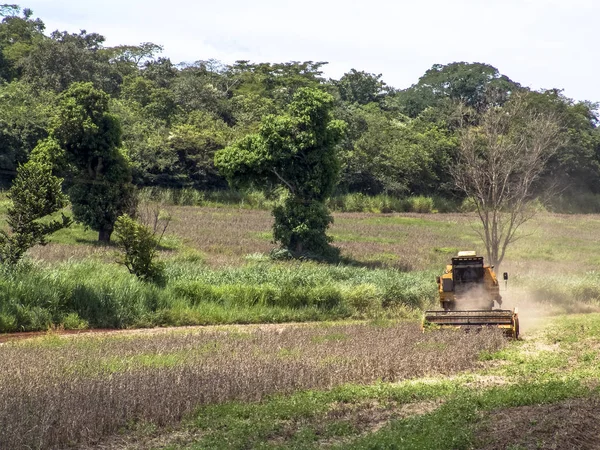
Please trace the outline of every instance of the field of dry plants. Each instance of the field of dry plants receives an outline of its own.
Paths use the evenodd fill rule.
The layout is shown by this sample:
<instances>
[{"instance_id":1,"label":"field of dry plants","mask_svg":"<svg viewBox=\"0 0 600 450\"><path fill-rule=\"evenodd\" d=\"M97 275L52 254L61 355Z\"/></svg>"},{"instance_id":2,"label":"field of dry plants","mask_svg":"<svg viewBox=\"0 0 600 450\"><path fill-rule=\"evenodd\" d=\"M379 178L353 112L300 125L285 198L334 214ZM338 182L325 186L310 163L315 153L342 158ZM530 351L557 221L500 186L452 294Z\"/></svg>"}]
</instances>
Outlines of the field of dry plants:
<instances>
[{"instance_id":1,"label":"field of dry plants","mask_svg":"<svg viewBox=\"0 0 600 450\"><path fill-rule=\"evenodd\" d=\"M500 332L484 332L474 335L450 332L422 334L417 324L400 324L371 325L361 324L270 327L184 331L113 336L66 337L50 336L38 340L7 343L0 346L0 422L2 426L0 447L8 449L61 447L70 444L92 443L136 421L143 421L162 426L177 423L199 405L215 404L233 400L258 401L272 394L290 393L305 389L329 389L347 383L395 382L409 378L452 374L474 367L481 351L491 353L503 348L506 343Z\"/></svg>"}]
</instances>

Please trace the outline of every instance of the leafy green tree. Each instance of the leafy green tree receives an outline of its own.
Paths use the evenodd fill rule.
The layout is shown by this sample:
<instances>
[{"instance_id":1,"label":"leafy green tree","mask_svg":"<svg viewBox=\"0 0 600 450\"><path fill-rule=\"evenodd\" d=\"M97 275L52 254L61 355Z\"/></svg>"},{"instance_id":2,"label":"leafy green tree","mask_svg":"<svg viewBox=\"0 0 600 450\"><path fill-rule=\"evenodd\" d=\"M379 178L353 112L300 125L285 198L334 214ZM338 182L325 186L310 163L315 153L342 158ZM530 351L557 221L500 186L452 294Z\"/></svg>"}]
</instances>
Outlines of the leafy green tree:
<instances>
[{"instance_id":1,"label":"leafy green tree","mask_svg":"<svg viewBox=\"0 0 600 450\"><path fill-rule=\"evenodd\" d=\"M46 89L50 89L59 92L66 90L73 82L91 82L99 89L112 94L116 94L123 77L110 63L110 55L102 51L105 39L102 35L95 33L88 33L83 29L79 34L55 31L48 37L36 44L20 64L24 79Z\"/></svg>"},{"instance_id":2,"label":"leafy green tree","mask_svg":"<svg viewBox=\"0 0 600 450\"><path fill-rule=\"evenodd\" d=\"M563 136L562 144L550 160L542 176L543 180L538 187L541 191L552 184L561 191L574 195L587 192L600 193L600 186L598 182L600 175L600 135L598 131L598 104L587 102L576 102L564 96L560 90L553 89L540 92L530 92L524 99L531 110L541 114L553 115L559 119Z\"/></svg>"},{"instance_id":3,"label":"leafy green tree","mask_svg":"<svg viewBox=\"0 0 600 450\"><path fill-rule=\"evenodd\" d=\"M416 84L397 94L397 101L401 111L411 117L416 117L427 108L436 105L441 99L449 99L465 105L478 111L482 111L490 104L500 105L508 100L510 93L521 89L520 85L499 72L496 68L488 64L476 63L455 62L447 65L436 64L423 75Z\"/></svg>"},{"instance_id":4,"label":"leafy green tree","mask_svg":"<svg viewBox=\"0 0 600 450\"><path fill-rule=\"evenodd\" d=\"M282 110L293 98L297 90L304 88L311 88L315 89L323 87L322 67L328 63L308 61L301 62L295 61L285 63L262 63L254 64L247 61L238 61L228 69L227 75L230 80L229 84L233 86L233 92L237 95L255 94L273 100L278 109Z\"/></svg>"},{"instance_id":5,"label":"leafy green tree","mask_svg":"<svg viewBox=\"0 0 600 450\"><path fill-rule=\"evenodd\" d=\"M170 89L158 87L156 83L140 75L125 77L121 89L121 99L130 102L132 107L139 109L140 118L143 120L151 120L156 119L162 121L166 126L170 126L177 116L181 109L176 102L174 93Z\"/></svg>"},{"instance_id":6,"label":"leafy green tree","mask_svg":"<svg viewBox=\"0 0 600 450\"><path fill-rule=\"evenodd\" d=\"M186 123L172 127L168 140L168 148L176 158L175 164L170 169L175 174L183 175L183 186L191 184L198 188L205 189L225 188L227 184L214 166L214 157L216 152L226 147L231 135L230 129L222 120L202 111L195 111L188 116Z\"/></svg>"},{"instance_id":7,"label":"leafy green tree","mask_svg":"<svg viewBox=\"0 0 600 450\"><path fill-rule=\"evenodd\" d=\"M18 81L0 85L0 185L8 186L16 173L17 166L26 162L32 150L40 139L44 139L49 135L47 130L51 114L51 110L55 97L51 92L41 91L26 83Z\"/></svg>"},{"instance_id":8,"label":"leafy green tree","mask_svg":"<svg viewBox=\"0 0 600 450\"><path fill-rule=\"evenodd\" d=\"M262 118L268 115L277 113L276 107L272 99L251 93L243 95L235 95L231 100L232 108L232 112L235 124L235 133L241 136L251 133L257 132Z\"/></svg>"},{"instance_id":9,"label":"leafy green tree","mask_svg":"<svg viewBox=\"0 0 600 450\"><path fill-rule=\"evenodd\" d=\"M380 102L389 90L385 82L381 80L381 74L377 75L351 69L351 71L343 75L339 81L335 82L340 94L341 100L350 103L357 103L363 105L373 102Z\"/></svg>"},{"instance_id":10,"label":"leafy green tree","mask_svg":"<svg viewBox=\"0 0 600 450\"><path fill-rule=\"evenodd\" d=\"M128 161L120 150L121 142L121 129L118 118L109 112L109 98L107 94L94 88L91 83L75 83L61 95L57 113L51 124L51 136L65 151L66 159L74 169L69 194L75 219L80 222L99 232L99 241L109 242L117 218L135 206L134 188L131 182L131 172Z\"/></svg>"},{"instance_id":11,"label":"leafy green tree","mask_svg":"<svg viewBox=\"0 0 600 450\"><path fill-rule=\"evenodd\" d=\"M331 238L326 235L326 230L333 220L324 203L334 190L338 179L339 165L336 153L336 146L340 139L344 126L343 122L331 118L333 99L331 95L315 89L301 88L296 93L285 114L265 117L258 133L248 136L215 154L215 165L233 186L246 186L253 183L263 189L277 186L287 191L288 195L283 204L276 207L273 213L275 220L273 231L275 240L295 255L312 254L328 257L337 257L337 249L330 246Z\"/></svg>"},{"instance_id":12,"label":"leafy green tree","mask_svg":"<svg viewBox=\"0 0 600 450\"><path fill-rule=\"evenodd\" d=\"M179 72L173 63L167 58L160 57L155 60L145 61L143 69L141 73L144 77L154 82L158 87L163 88L171 89L173 82L177 79Z\"/></svg>"},{"instance_id":13,"label":"leafy green tree","mask_svg":"<svg viewBox=\"0 0 600 450\"><path fill-rule=\"evenodd\" d=\"M137 46L127 45L121 45L105 49L105 52L109 55L111 62L128 66L132 69L142 67L146 62L154 60L154 56L164 50L163 46L148 42L144 42Z\"/></svg>"},{"instance_id":14,"label":"leafy green tree","mask_svg":"<svg viewBox=\"0 0 600 450\"><path fill-rule=\"evenodd\" d=\"M137 185L170 185L171 171L176 162L176 158L168 145L168 140L170 133L170 129L164 121L149 116L141 105L135 101L111 99L110 106L111 112L117 116L122 128L122 140L123 150L130 161L133 182Z\"/></svg>"},{"instance_id":15,"label":"leafy green tree","mask_svg":"<svg viewBox=\"0 0 600 450\"><path fill-rule=\"evenodd\" d=\"M43 22L38 18L32 19L33 11L28 8L21 9L18 5L10 4L0 5L0 16L4 18L0 24L0 75L4 80L10 81L16 78L20 75L20 66L24 58L30 53L34 46L45 38L43 33L45 26Z\"/></svg>"},{"instance_id":16,"label":"leafy green tree","mask_svg":"<svg viewBox=\"0 0 600 450\"><path fill-rule=\"evenodd\" d=\"M63 181L52 174L52 166L44 162L32 160L18 167L17 175L8 193L8 197L11 202L7 212L7 221L10 228L10 233L0 230L0 263L12 265L17 263L28 249L36 245L45 245L47 236L60 229L70 225L71 219L62 214L61 220L50 220L46 218L67 206L67 198L62 192L61 185Z\"/></svg>"},{"instance_id":17,"label":"leafy green tree","mask_svg":"<svg viewBox=\"0 0 600 450\"><path fill-rule=\"evenodd\" d=\"M343 117L349 124L341 159L343 164L342 179L342 188L349 191L358 191L371 194L386 193L401 196L416 194L441 194L450 189L450 180L448 166L456 147L456 139L443 123L434 123L418 119L410 119L403 115L381 110L375 103L364 106L355 106L345 109Z\"/></svg>"}]
</instances>

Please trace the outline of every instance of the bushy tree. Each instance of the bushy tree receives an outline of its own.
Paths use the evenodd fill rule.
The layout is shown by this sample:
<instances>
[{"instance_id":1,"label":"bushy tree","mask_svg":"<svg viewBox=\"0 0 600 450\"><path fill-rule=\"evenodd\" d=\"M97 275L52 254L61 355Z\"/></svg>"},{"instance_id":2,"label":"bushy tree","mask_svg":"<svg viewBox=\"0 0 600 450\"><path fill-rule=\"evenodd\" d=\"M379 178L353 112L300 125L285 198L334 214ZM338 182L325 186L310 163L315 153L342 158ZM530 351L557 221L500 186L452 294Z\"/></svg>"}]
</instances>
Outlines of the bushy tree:
<instances>
[{"instance_id":1,"label":"bushy tree","mask_svg":"<svg viewBox=\"0 0 600 450\"><path fill-rule=\"evenodd\" d=\"M50 37L46 37L36 44L20 63L24 79L46 89L51 89L57 92L65 91L74 82L92 82L96 87L112 94L116 93L122 80L121 74L117 72L116 67L110 64L110 55L102 51L105 38L97 33L87 33L84 29L79 33L73 33L54 31Z\"/></svg>"},{"instance_id":2,"label":"bushy tree","mask_svg":"<svg viewBox=\"0 0 600 450\"><path fill-rule=\"evenodd\" d=\"M524 99L529 109L540 114L549 114L554 116L559 120L563 136L562 144L548 163L543 175L545 185L551 184L558 185L560 191L576 195L582 192L600 193L600 186L598 182L600 175L600 135L598 127L598 104L587 102L577 102L565 96L560 90L553 89L540 92L530 92Z\"/></svg>"},{"instance_id":3,"label":"bushy tree","mask_svg":"<svg viewBox=\"0 0 600 450\"><path fill-rule=\"evenodd\" d=\"M31 160L18 167L17 175L8 193L8 197L11 202L7 212L7 221L11 232L0 231L0 262L11 265L17 263L28 249L36 245L45 245L47 236L60 229L70 225L71 219L62 214L60 220L48 220L47 217L67 206L67 197L62 193L61 186L62 180L52 175L52 166L44 162Z\"/></svg>"},{"instance_id":4,"label":"bushy tree","mask_svg":"<svg viewBox=\"0 0 600 450\"><path fill-rule=\"evenodd\" d=\"M44 24L39 18L33 19L33 11L28 8L21 9L18 5L10 4L0 4L0 16L4 18L0 24L0 77L7 81L10 81L20 76L21 72L21 66L25 58L29 55L33 48L45 38L43 32L45 28Z\"/></svg>"},{"instance_id":5,"label":"bushy tree","mask_svg":"<svg viewBox=\"0 0 600 450\"><path fill-rule=\"evenodd\" d=\"M227 78L234 94L239 95L245 95L252 94L273 100L279 111L289 104L298 90L304 88L319 89L323 87L322 67L328 63L324 62L303 61L305 62L292 61L285 63L251 63L247 61L238 61L226 71Z\"/></svg>"},{"instance_id":6,"label":"bushy tree","mask_svg":"<svg viewBox=\"0 0 600 450\"><path fill-rule=\"evenodd\" d=\"M275 218L274 237L282 246L297 255L311 253L323 256L335 256L337 251L330 246L331 238L325 234L332 219L324 203L334 190L339 176L339 163L335 152L345 123L331 118L332 96L316 89L302 88L297 91L285 114L265 117L258 133L250 135L215 154L215 165L234 186L254 185L266 189L276 186L286 190L288 194L282 205L277 206L273 212Z\"/></svg>"},{"instance_id":7,"label":"bushy tree","mask_svg":"<svg viewBox=\"0 0 600 450\"><path fill-rule=\"evenodd\" d=\"M74 170L69 194L75 219L99 232L99 241L109 242L116 218L132 209L135 205L134 187L131 183L131 172L128 161L120 150L121 140L121 129L118 120L108 109L108 95L94 88L91 83L75 83L61 95L57 113L51 124L51 136L65 152L66 159Z\"/></svg>"}]
</instances>

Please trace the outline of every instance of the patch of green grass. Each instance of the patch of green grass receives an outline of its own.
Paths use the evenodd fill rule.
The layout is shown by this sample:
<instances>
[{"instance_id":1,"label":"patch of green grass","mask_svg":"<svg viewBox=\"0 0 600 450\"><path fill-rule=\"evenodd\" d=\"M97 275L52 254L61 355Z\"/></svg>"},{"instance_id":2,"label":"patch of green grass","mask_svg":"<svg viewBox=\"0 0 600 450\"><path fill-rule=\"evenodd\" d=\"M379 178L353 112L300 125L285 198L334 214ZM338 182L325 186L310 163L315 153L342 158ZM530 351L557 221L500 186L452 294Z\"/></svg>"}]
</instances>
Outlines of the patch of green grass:
<instances>
[{"instance_id":1,"label":"patch of green grass","mask_svg":"<svg viewBox=\"0 0 600 450\"><path fill-rule=\"evenodd\" d=\"M85 227L84 225L77 223L73 223L70 227L62 229L54 233L49 237L48 242L69 245L79 245L83 243L94 245L98 245L98 232Z\"/></svg>"},{"instance_id":2,"label":"patch of green grass","mask_svg":"<svg viewBox=\"0 0 600 450\"><path fill-rule=\"evenodd\" d=\"M269 231L270 232L259 232L251 233L251 236L259 239L264 240L271 242L273 239L273 233Z\"/></svg>"},{"instance_id":3,"label":"patch of green grass","mask_svg":"<svg viewBox=\"0 0 600 450\"><path fill-rule=\"evenodd\" d=\"M558 342L562 344L579 344L591 341L596 341L600 340L600 318L598 314L581 314L575 315L561 316L552 321L544 331L543 336L547 342Z\"/></svg>"},{"instance_id":4,"label":"patch of green grass","mask_svg":"<svg viewBox=\"0 0 600 450\"><path fill-rule=\"evenodd\" d=\"M349 222L369 225L386 226L396 226L400 225L420 227L419 226L438 228L444 229L452 227L456 225L448 222L433 220L395 215L393 216L370 217L360 218L354 218L350 219L342 217L337 218L336 221L341 222Z\"/></svg>"},{"instance_id":5,"label":"patch of green grass","mask_svg":"<svg viewBox=\"0 0 600 450\"><path fill-rule=\"evenodd\" d=\"M2 196L1 198L0 196L0 215L5 215L8 211L8 207L9 207L11 202L6 198Z\"/></svg>"},{"instance_id":6,"label":"patch of green grass","mask_svg":"<svg viewBox=\"0 0 600 450\"><path fill-rule=\"evenodd\" d=\"M327 412L340 405L359 408L364 401L377 401L383 404L395 405L442 398L454 392L454 386L446 381L440 380L434 383L409 382L398 384L377 384L369 386L347 385L328 391L307 391L285 396L275 396L258 403L243 403L235 402L219 405L202 407L186 421L185 426L188 430L199 431L203 437L186 447L197 449L203 448L226 449L258 448L310 448L321 439L342 438L346 439L354 437L360 432L349 419L325 419Z\"/></svg>"},{"instance_id":7,"label":"patch of green grass","mask_svg":"<svg viewBox=\"0 0 600 450\"><path fill-rule=\"evenodd\" d=\"M459 249L455 247L434 247L432 252L446 254L454 256L458 254Z\"/></svg>"},{"instance_id":8,"label":"patch of green grass","mask_svg":"<svg viewBox=\"0 0 600 450\"><path fill-rule=\"evenodd\" d=\"M400 236L392 238L387 237L373 236L366 236L355 233L333 233L332 236L335 242L366 242L373 243L392 244L396 244L403 241L405 238L405 236Z\"/></svg>"},{"instance_id":9,"label":"patch of green grass","mask_svg":"<svg viewBox=\"0 0 600 450\"><path fill-rule=\"evenodd\" d=\"M513 407L553 403L570 398L589 396L592 392L577 382L559 382L526 384L514 386L490 388L481 392L463 391L450 398L438 409L431 413L402 420L394 421L380 431L334 448L373 449L387 448L394 449L444 449L453 450L474 448L475 440L474 433L482 422L487 412L497 408Z\"/></svg>"},{"instance_id":10,"label":"patch of green grass","mask_svg":"<svg viewBox=\"0 0 600 450\"><path fill-rule=\"evenodd\" d=\"M185 448L315 448L325 441L338 442L330 448L375 449L385 448L412 449L470 449L474 442L474 433L488 412L498 408L553 403L566 399L591 395L591 390L574 381L524 384L473 391L467 389L459 383L439 380L431 383L412 381L396 384L378 384L370 386L347 385L330 391L309 391L286 396L276 396L259 403L231 403L200 408L186 423L185 428L204 436ZM360 410L364 408L373 413L371 405L378 405L375 413L388 411L392 420L380 430L371 433L361 428ZM437 399L442 406L433 406L433 411L394 420L394 411L403 405ZM346 418L341 414L330 414L336 409L350 411Z\"/></svg>"},{"instance_id":11,"label":"patch of green grass","mask_svg":"<svg viewBox=\"0 0 600 450\"><path fill-rule=\"evenodd\" d=\"M318 344L325 343L334 342L347 340L349 338L347 334L341 333L330 333L332 334L328 334L320 336L316 336L311 339L315 343L320 343Z\"/></svg>"},{"instance_id":12,"label":"patch of green grass","mask_svg":"<svg viewBox=\"0 0 600 450\"><path fill-rule=\"evenodd\" d=\"M214 270L197 263L196 254L189 258L184 255L170 260L166 267L164 283L159 285L142 282L119 266L90 261L65 263L51 267L36 264L10 271L9 275L0 279L0 332L20 330L45 330L55 326L70 328L113 328L246 323L333 320L375 314L371 316L409 317L416 314L421 307L430 303L435 295L435 286L430 272L403 273L396 270L373 270L357 267L322 265L311 263L273 263L265 261L252 262L246 267Z\"/></svg>"}]
</instances>

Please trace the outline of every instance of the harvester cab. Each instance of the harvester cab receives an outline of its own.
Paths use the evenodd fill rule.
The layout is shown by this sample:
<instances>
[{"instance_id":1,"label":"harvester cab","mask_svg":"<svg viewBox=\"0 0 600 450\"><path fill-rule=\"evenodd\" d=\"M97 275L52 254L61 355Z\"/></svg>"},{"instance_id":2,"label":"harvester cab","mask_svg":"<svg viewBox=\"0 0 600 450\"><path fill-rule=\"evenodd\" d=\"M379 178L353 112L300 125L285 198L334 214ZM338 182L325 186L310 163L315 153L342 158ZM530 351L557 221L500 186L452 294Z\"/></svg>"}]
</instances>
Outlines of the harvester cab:
<instances>
[{"instance_id":1,"label":"harvester cab","mask_svg":"<svg viewBox=\"0 0 600 450\"><path fill-rule=\"evenodd\" d=\"M483 257L479 256L473 251L463 251L453 258L443 274L437 278L440 306L442 310L438 311L426 311L423 321L423 328L442 328L447 327L464 328L498 327L503 329L506 334L514 338L518 338L519 329L517 311L511 310L494 309L495 304L501 307L502 299L500 293L498 280L492 266L485 266ZM508 280L508 274L504 273L504 279Z\"/></svg>"}]
</instances>

